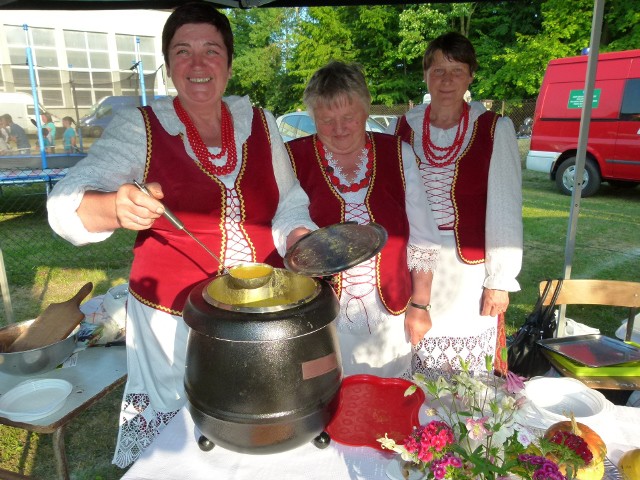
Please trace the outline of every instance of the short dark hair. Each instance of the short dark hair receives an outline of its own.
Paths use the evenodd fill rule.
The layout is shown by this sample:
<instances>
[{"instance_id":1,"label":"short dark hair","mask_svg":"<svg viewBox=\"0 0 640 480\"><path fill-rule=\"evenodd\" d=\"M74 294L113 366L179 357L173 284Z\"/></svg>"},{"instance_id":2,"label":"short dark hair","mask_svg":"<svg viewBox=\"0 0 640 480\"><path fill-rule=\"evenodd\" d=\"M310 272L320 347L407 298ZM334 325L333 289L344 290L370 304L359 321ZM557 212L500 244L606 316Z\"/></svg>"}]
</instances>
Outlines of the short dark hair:
<instances>
[{"instance_id":1,"label":"short dark hair","mask_svg":"<svg viewBox=\"0 0 640 480\"><path fill-rule=\"evenodd\" d=\"M303 94L303 101L313 117L313 109L320 103L331 104L345 98L352 102L354 97L361 100L365 108L369 112L371 97L362 66L356 63L349 63L333 60L313 74Z\"/></svg>"},{"instance_id":2,"label":"short dark hair","mask_svg":"<svg viewBox=\"0 0 640 480\"><path fill-rule=\"evenodd\" d=\"M190 2L179 6L174 10L168 18L164 26L162 34L162 50L166 66L169 66L169 46L177 30L182 26L188 24L209 24L215 27L221 34L227 51L228 59L228 66L231 67L234 48L233 43L234 43L232 30L228 18L217 10L210 2Z\"/></svg>"},{"instance_id":3,"label":"short dark hair","mask_svg":"<svg viewBox=\"0 0 640 480\"><path fill-rule=\"evenodd\" d=\"M479 66L476 57L475 49L470 41L462 34L455 32L449 32L438 37L430 42L423 56L423 70L426 72L431 66L436 51L440 50L445 58L467 64L472 75L476 72Z\"/></svg>"}]
</instances>

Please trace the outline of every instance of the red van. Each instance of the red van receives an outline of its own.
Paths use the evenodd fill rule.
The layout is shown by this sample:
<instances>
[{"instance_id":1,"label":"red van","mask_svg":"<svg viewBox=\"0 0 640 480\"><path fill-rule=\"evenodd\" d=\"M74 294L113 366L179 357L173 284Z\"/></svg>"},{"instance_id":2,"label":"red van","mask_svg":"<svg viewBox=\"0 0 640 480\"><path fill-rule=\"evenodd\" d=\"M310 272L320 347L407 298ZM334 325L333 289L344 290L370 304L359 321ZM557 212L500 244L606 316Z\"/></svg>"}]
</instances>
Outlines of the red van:
<instances>
[{"instance_id":1,"label":"red van","mask_svg":"<svg viewBox=\"0 0 640 480\"><path fill-rule=\"evenodd\" d=\"M633 187L640 183L640 49L620 52L604 53L599 56L597 68L582 190L582 196L594 195L599 188L602 181L621 187ZM549 62L536 104L530 147L526 162L526 169L548 173L562 193L570 195L573 189L581 110L584 99L583 92L587 66L587 55L553 60Z\"/></svg>"}]
</instances>

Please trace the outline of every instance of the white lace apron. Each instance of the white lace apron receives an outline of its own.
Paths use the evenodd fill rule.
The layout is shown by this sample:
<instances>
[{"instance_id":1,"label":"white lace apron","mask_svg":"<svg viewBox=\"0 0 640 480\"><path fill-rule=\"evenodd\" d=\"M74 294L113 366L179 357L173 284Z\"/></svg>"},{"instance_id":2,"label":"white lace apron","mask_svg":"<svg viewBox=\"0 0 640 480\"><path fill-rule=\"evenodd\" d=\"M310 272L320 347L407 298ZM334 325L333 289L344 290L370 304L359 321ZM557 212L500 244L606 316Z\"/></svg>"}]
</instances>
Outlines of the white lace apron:
<instances>
[{"instance_id":1,"label":"white lace apron","mask_svg":"<svg viewBox=\"0 0 640 480\"><path fill-rule=\"evenodd\" d=\"M412 362L413 370L432 378L459 368L458 356L469 363L471 371L485 371L485 355L494 355L497 335L497 317L480 316L480 305L483 283L486 276L485 264L469 265L459 261L453 230L455 216L450 193L455 171L455 162L445 167L428 166L422 161L419 166L421 175L435 219L441 230L442 243L437 271L432 284L431 309L432 328L414 350ZM432 137L439 146L450 145L455 128L444 131L432 128ZM463 146L463 151L468 141L468 137Z\"/></svg>"}]
</instances>

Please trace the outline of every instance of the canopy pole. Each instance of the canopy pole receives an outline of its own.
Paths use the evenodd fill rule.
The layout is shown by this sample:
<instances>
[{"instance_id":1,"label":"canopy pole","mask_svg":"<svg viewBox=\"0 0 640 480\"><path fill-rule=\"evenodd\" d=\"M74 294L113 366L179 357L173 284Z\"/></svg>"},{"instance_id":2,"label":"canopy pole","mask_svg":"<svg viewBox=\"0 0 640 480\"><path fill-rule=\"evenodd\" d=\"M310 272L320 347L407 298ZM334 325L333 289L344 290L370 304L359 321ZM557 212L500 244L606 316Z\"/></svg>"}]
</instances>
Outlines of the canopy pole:
<instances>
[{"instance_id":1,"label":"canopy pole","mask_svg":"<svg viewBox=\"0 0 640 480\"><path fill-rule=\"evenodd\" d=\"M144 76L143 64L140 53L140 38L136 35L135 42L135 48L137 65L139 77L139 81L141 90L141 106L147 106L146 91L145 81Z\"/></svg>"},{"instance_id":2,"label":"canopy pole","mask_svg":"<svg viewBox=\"0 0 640 480\"><path fill-rule=\"evenodd\" d=\"M42 132L42 125L39 106L39 100L35 76L35 71L33 62L30 38L27 24L23 24L23 30L25 31L26 41L26 53L33 99L34 103L34 109L37 132L37 136L40 148L42 169L47 169L47 160L44 145L44 140Z\"/></svg>"},{"instance_id":3,"label":"canopy pole","mask_svg":"<svg viewBox=\"0 0 640 480\"><path fill-rule=\"evenodd\" d=\"M565 248L564 279L569 279L571 276L573 256L575 248L576 233L582 194L582 181L586 158L586 151L591 115L601 32L605 0L595 0L593 15L584 92L576 157L574 184L571 199L572 203L571 207ZM561 337L565 336L566 318L565 319L566 305L559 305L557 336Z\"/></svg>"}]
</instances>

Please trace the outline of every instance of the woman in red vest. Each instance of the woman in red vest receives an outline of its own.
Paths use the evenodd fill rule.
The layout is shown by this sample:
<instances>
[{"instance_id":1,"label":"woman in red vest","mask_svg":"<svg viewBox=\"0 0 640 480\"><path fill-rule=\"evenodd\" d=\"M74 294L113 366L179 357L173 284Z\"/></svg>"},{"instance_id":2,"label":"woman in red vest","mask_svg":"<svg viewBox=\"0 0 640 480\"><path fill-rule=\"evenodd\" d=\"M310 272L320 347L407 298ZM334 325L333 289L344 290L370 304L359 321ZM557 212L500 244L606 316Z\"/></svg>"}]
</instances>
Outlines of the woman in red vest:
<instances>
[{"instance_id":1,"label":"woman in red vest","mask_svg":"<svg viewBox=\"0 0 640 480\"><path fill-rule=\"evenodd\" d=\"M448 33L437 38L428 45L423 60L424 78L431 96L431 103L417 106L400 119L395 132L412 145L419 165L419 173L442 236L442 250L436 279L433 286L432 311L433 327L421 342L414 358L414 369L432 377L459 367L458 357L469 363L472 370L486 370L485 356L492 355L497 362L497 370L504 370L496 344L504 345L504 313L509 303L509 292L520 290L516 277L520 270L522 258L522 231L521 162L512 121L488 111L480 102L466 103L464 97L478 67L473 46L462 34Z\"/></svg>"},{"instance_id":2,"label":"woman in red vest","mask_svg":"<svg viewBox=\"0 0 640 480\"><path fill-rule=\"evenodd\" d=\"M395 377L410 373L411 344L417 344L431 326L430 313L431 284L439 250L439 235L430 211L425 210L426 197L418 178L417 168L410 147L395 136L365 131L371 99L362 69L356 65L333 61L315 73L304 91L304 102L317 127L317 134L291 141L286 144L297 177L309 197L311 218L320 227L346 221L354 221L360 224L375 222L382 225L388 232L388 243L377 256L342 273L337 277L335 287L340 299L341 308L337 324L344 374L368 373L386 377Z\"/></svg>"},{"instance_id":3,"label":"woman in red vest","mask_svg":"<svg viewBox=\"0 0 640 480\"><path fill-rule=\"evenodd\" d=\"M183 381L188 329L181 316L188 293L197 284L221 272L221 266L182 231L176 229L162 216L163 208L159 199L201 240L229 266L244 262L266 262L279 266L289 237L294 242L299 227L316 228L308 216L308 200L296 180L272 114L252 106L248 97L222 97L231 74L233 37L228 19L207 2L180 5L167 19L162 36L162 47L167 70L179 95L154 101L151 106L119 111L87 156L54 189L48 201L50 223L56 232L78 245L105 240L117 227L138 231L130 276L126 333L128 369L118 441L113 462L122 468L134 461L186 402ZM155 198L149 197L132 185L134 179L145 183Z\"/></svg>"}]
</instances>

